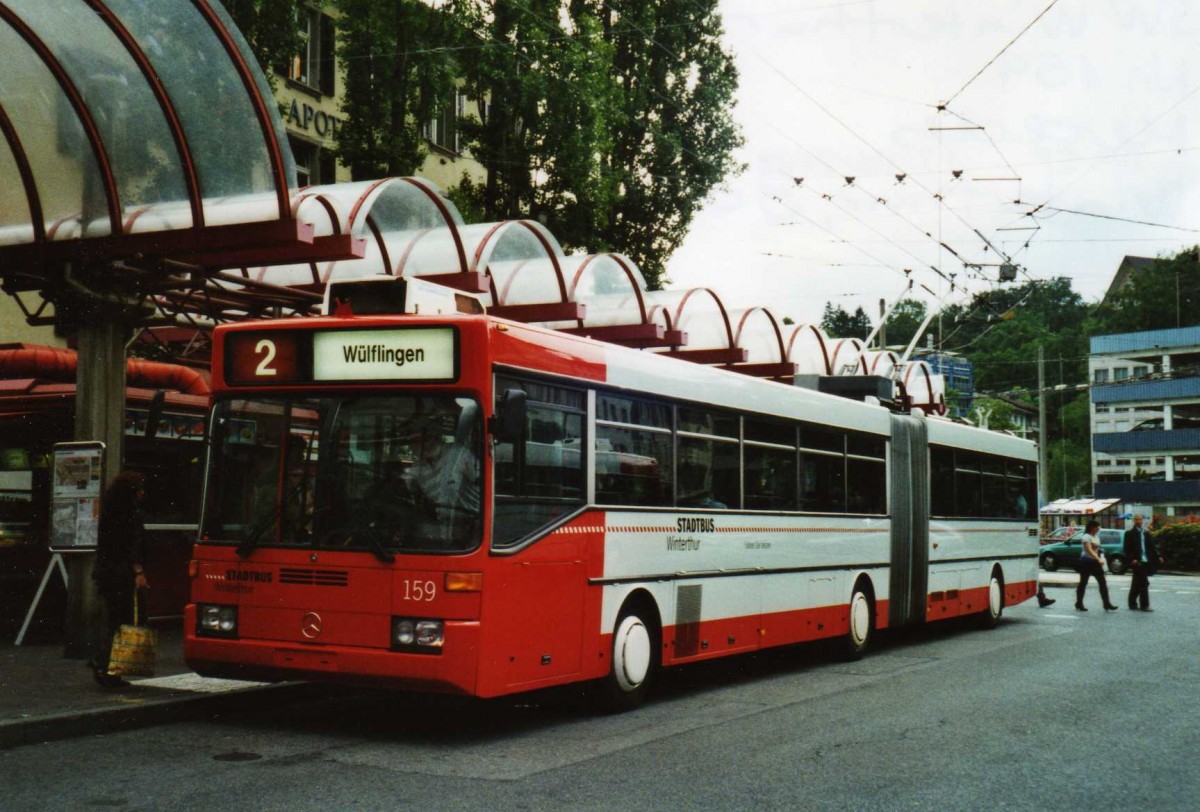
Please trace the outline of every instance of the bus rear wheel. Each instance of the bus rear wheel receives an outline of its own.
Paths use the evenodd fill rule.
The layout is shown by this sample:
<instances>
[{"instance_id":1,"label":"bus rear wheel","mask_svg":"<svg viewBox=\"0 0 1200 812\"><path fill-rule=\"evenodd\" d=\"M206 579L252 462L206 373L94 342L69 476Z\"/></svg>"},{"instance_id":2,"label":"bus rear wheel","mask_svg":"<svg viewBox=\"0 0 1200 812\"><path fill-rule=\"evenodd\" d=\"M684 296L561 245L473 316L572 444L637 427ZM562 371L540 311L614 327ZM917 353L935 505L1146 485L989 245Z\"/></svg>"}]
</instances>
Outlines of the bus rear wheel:
<instances>
[{"instance_id":1,"label":"bus rear wheel","mask_svg":"<svg viewBox=\"0 0 1200 812\"><path fill-rule=\"evenodd\" d=\"M1002 615L1004 606L1004 586L1002 576L998 570L993 570L989 580L986 598L987 602L984 610L979 614L979 625L985 629L992 629L997 626Z\"/></svg>"},{"instance_id":2,"label":"bus rear wheel","mask_svg":"<svg viewBox=\"0 0 1200 812\"><path fill-rule=\"evenodd\" d=\"M842 648L843 658L850 661L860 660L869 647L874 625L874 615L872 599L861 581L855 585L849 604L849 626L847 634L843 639Z\"/></svg>"},{"instance_id":3,"label":"bus rear wheel","mask_svg":"<svg viewBox=\"0 0 1200 812\"><path fill-rule=\"evenodd\" d=\"M650 612L636 604L622 609L615 625L612 641L611 669L599 686L598 703L600 711L612 713L630 710L642 705L660 664L659 634Z\"/></svg>"}]
</instances>

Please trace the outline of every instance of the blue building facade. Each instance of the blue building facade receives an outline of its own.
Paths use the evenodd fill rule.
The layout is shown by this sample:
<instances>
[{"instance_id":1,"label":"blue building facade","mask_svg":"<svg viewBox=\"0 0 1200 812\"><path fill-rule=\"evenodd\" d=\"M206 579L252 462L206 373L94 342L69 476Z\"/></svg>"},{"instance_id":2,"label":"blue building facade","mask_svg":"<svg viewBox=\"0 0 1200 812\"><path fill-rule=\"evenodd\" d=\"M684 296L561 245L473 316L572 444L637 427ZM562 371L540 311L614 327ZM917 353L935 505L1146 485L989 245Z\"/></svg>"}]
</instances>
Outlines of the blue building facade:
<instances>
[{"instance_id":1,"label":"blue building facade","mask_svg":"<svg viewBox=\"0 0 1200 812\"><path fill-rule=\"evenodd\" d=\"M913 359L926 362L934 374L940 374L944 379L947 396L948 416L966 419L973 405L974 391L973 365L971 361L957 354L937 352L918 353L913 354ZM951 398L951 389L958 396Z\"/></svg>"},{"instance_id":2,"label":"blue building facade","mask_svg":"<svg viewBox=\"0 0 1200 812\"><path fill-rule=\"evenodd\" d=\"M1142 508L1164 516L1200 513L1200 326L1093 337L1089 365L1091 388L1092 473L1096 498L1118 498L1132 509Z\"/></svg>"}]
</instances>

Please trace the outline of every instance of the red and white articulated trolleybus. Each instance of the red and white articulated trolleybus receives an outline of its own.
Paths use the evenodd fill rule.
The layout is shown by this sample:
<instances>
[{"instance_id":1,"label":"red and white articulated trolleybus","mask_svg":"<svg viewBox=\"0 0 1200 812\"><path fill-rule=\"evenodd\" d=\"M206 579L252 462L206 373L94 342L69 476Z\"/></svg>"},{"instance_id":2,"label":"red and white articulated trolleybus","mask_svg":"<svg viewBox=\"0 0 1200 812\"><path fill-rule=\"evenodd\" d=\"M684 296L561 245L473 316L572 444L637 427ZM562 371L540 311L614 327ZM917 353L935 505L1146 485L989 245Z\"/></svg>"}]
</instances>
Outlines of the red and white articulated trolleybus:
<instances>
[{"instance_id":1,"label":"red and white articulated trolleybus","mask_svg":"<svg viewBox=\"0 0 1200 812\"><path fill-rule=\"evenodd\" d=\"M579 681L596 681L597 694L612 709L635 706L659 668L822 638L840 638L849 657L862 655L876 630L972 614L993 626L1004 609L1036 594L1036 453L1032 443L943 420L895 413L887 408L484 315L344 315L220 326L214 332L213 401L204 509L185 623L186 662L203 675L264 679L327 679L489 697Z\"/></svg>"}]
</instances>

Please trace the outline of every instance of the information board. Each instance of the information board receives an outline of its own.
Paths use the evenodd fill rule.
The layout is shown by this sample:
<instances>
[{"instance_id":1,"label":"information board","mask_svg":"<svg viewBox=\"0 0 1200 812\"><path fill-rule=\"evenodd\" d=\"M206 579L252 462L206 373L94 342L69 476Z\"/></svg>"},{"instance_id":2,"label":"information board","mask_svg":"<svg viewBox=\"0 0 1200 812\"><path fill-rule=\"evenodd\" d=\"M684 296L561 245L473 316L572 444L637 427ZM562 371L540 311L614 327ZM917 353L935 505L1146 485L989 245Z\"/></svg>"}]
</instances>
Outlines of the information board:
<instances>
[{"instance_id":1,"label":"information board","mask_svg":"<svg viewBox=\"0 0 1200 812\"><path fill-rule=\"evenodd\" d=\"M55 552L93 549L97 546L101 491L104 483L105 445L100 442L71 442L55 444L53 453L52 498L50 537L50 549Z\"/></svg>"}]
</instances>

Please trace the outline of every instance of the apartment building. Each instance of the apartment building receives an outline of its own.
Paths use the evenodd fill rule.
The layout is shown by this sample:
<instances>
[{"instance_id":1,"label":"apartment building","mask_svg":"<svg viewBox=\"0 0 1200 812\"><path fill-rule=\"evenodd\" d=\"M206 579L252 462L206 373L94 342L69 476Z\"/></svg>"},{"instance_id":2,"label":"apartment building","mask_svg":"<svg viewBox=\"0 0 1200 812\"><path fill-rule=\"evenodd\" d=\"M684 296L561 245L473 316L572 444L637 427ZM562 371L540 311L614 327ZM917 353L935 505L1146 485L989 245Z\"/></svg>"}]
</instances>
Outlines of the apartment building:
<instances>
[{"instance_id":1,"label":"apartment building","mask_svg":"<svg viewBox=\"0 0 1200 812\"><path fill-rule=\"evenodd\" d=\"M1092 337L1090 346L1089 375L1091 383L1090 413L1092 441L1091 465L1096 498L1118 498L1132 508L1143 508L1165 516L1200 513L1200 326Z\"/></svg>"}]
</instances>

